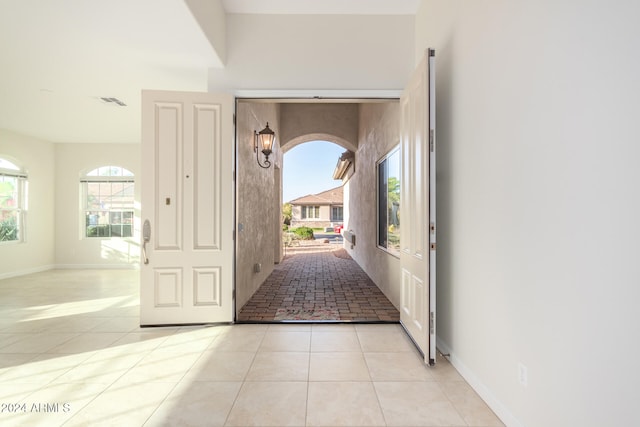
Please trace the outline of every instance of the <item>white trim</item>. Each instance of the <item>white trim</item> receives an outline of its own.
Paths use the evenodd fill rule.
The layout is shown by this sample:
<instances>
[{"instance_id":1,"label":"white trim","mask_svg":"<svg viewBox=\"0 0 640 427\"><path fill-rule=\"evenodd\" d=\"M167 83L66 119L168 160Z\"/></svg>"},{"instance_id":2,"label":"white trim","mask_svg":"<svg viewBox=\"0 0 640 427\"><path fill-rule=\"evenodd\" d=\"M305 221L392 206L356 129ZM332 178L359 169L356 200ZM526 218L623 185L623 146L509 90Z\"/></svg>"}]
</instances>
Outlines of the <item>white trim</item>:
<instances>
[{"instance_id":1,"label":"white trim","mask_svg":"<svg viewBox=\"0 0 640 427\"><path fill-rule=\"evenodd\" d=\"M25 172L21 171L17 171L6 169L1 169L0 167L0 176L4 176L17 178L22 179L28 179L28 175Z\"/></svg>"},{"instance_id":2,"label":"white trim","mask_svg":"<svg viewBox=\"0 0 640 427\"><path fill-rule=\"evenodd\" d=\"M139 263L132 263L130 264L56 264L54 269L76 269L80 270L91 269L98 269L109 270L113 269L134 270L139 270Z\"/></svg>"},{"instance_id":3,"label":"white trim","mask_svg":"<svg viewBox=\"0 0 640 427\"><path fill-rule=\"evenodd\" d=\"M15 277L31 274L37 273L54 269L56 267L53 265L45 265L43 266L35 267L27 269L21 270L0 274L0 280Z\"/></svg>"},{"instance_id":4,"label":"white trim","mask_svg":"<svg viewBox=\"0 0 640 427\"><path fill-rule=\"evenodd\" d=\"M47 265L21 270L0 274L0 280L32 274L47 271L58 269L76 269L80 270L93 269L98 269L109 270L113 269L132 270L139 270L139 263L134 263L132 264L107 264L109 265L101 264L63 264Z\"/></svg>"},{"instance_id":5,"label":"white trim","mask_svg":"<svg viewBox=\"0 0 640 427\"><path fill-rule=\"evenodd\" d=\"M346 100L350 102L359 99L367 100L386 99L399 99L403 90L315 90L311 89L305 90L241 90L234 91L235 98L264 99L279 99L288 100L303 99L305 100L312 99L320 101L327 100Z\"/></svg>"},{"instance_id":6,"label":"white trim","mask_svg":"<svg viewBox=\"0 0 640 427\"><path fill-rule=\"evenodd\" d=\"M525 427L508 409L472 371L453 353L448 345L442 341L440 337L437 337L437 347L442 353L451 355L447 358L452 365L500 419L504 424L510 427Z\"/></svg>"},{"instance_id":7,"label":"white trim","mask_svg":"<svg viewBox=\"0 0 640 427\"><path fill-rule=\"evenodd\" d=\"M436 195L437 181L436 162L437 158L436 149L435 131L436 127L436 110L435 51L431 49L427 49L428 61L428 67L429 119L427 129L428 134L427 139L427 148L429 167L429 222L428 226L431 230L431 224L434 224L434 229L428 232L429 247L429 299L429 310L432 324L429 339L430 358L435 361L436 357L437 319L436 311L437 307L437 277L436 272L437 264L436 260L437 254L437 249L436 236L437 230L436 209ZM435 245L436 249L432 250L430 245ZM433 149L429 147L433 143Z\"/></svg>"},{"instance_id":8,"label":"white trim","mask_svg":"<svg viewBox=\"0 0 640 427\"><path fill-rule=\"evenodd\" d=\"M90 182L95 183L103 183L114 182L123 183L121 182L128 183L135 183L134 177L118 177L96 176L85 176L80 179L80 183L86 183Z\"/></svg>"}]
</instances>

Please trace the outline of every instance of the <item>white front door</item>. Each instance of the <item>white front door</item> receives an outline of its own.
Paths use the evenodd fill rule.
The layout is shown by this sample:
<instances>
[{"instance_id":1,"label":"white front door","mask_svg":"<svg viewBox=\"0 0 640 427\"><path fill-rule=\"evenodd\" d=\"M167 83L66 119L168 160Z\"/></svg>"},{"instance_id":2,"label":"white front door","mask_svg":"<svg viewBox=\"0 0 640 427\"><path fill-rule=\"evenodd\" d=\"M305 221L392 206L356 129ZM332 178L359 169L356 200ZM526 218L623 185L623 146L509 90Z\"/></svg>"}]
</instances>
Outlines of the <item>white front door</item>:
<instances>
[{"instance_id":1,"label":"white front door","mask_svg":"<svg viewBox=\"0 0 640 427\"><path fill-rule=\"evenodd\" d=\"M425 362L433 364L436 356L435 333L435 148L434 67L434 50L428 50L404 91L400 101L401 115L400 131L402 180L401 185L401 303L400 312L401 322L425 358Z\"/></svg>"},{"instance_id":2,"label":"white front door","mask_svg":"<svg viewBox=\"0 0 640 427\"><path fill-rule=\"evenodd\" d=\"M142 91L142 212L143 230L140 301L141 309L140 325L186 324L222 322L233 322L233 234L234 222L233 177L233 97L229 95L157 91Z\"/></svg>"}]
</instances>

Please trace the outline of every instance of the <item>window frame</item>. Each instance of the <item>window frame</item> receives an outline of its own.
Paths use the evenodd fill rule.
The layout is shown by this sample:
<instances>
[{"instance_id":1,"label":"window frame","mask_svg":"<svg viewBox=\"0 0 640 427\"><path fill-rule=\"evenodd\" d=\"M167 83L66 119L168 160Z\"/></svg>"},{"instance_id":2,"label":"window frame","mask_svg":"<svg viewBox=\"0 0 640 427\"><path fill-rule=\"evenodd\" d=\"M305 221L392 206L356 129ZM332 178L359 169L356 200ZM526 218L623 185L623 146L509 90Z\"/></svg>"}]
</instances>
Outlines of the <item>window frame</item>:
<instances>
[{"instance_id":1,"label":"window frame","mask_svg":"<svg viewBox=\"0 0 640 427\"><path fill-rule=\"evenodd\" d=\"M396 194L400 195L401 182L400 163L401 158L400 154L400 145L398 144L391 149L376 162L376 169L375 173L376 179L376 244L378 248L395 257L400 259L400 237L399 232L391 234L399 239L397 246L389 246L390 226L388 212L389 212L388 197L388 189L387 185L389 178L389 160L395 156L394 161L397 161L396 167L397 171L398 189ZM380 179L381 168L384 168L383 180ZM381 208L382 201L384 204L384 212ZM399 218L397 222L398 230L400 225ZM384 233L383 230L381 221L384 221ZM384 234L384 239L381 238Z\"/></svg>"},{"instance_id":2,"label":"window frame","mask_svg":"<svg viewBox=\"0 0 640 427\"><path fill-rule=\"evenodd\" d=\"M14 189L17 201L14 208L4 208L0 207L0 212L8 212L15 213L17 230L15 239L7 240L0 240L0 245L15 244L23 243L27 241L27 223L28 191L28 175L25 170L13 161L5 157L0 157L0 176L4 182L5 176L16 180L16 188Z\"/></svg>"},{"instance_id":3,"label":"window frame","mask_svg":"<svg viewBox=\"0 0 640 427\"><path fill-rule=\"evenodd\" d=\"M302 205L301 208L301 219L306 220L319 220L320 218L320 206L318 205ZM310 207L314 212L315 216L309 216Z\"/></svg>"},{"instance_id":4,"label":"window frame","mask_svg":"<svg viewBox=\"0 0 640 427\"><path fill-rule=\"evenodd\" d=\"M333 222L343 222L344 220L344 209L342 205L332 205L331 208L330 217L330 221ZM338 216L334 214L334 209L340 209L340 214L338 219Z\"/></svg>"},{"instance_id":5,"label":"window frame","mask_svg":"<svg viewBox=\"0 0 640 427\"><path fill-rule=\"evenodd\" d=\"M91 170L80 178L81 194L80 206L81 210L80 215L80 238L89 240L100 239L131 239L135 237L135 232L134 228L135 220L135 176L132 171L120 166L110 165L108 166L101 166ZM89 206L89 184L115 184L113 183L130 184L133 186L130 203L130 208L123 207L119 208L96 209ZM91 212L99 212L108 218L107 223L101 223L93 224L96 228L96 235L89 235L90 220ZM110 172L116 170L120 171L120 175L111 175L99 174L104 168ZM113 222L113 218L120 214L121 221L117 223ZM120 233L113 234L119 227ZM128 222L122 219L128 217ZM128 227L128 233L123 232ZM100 230L106 232L104 235Z\"/></svg>"}]
</instances>

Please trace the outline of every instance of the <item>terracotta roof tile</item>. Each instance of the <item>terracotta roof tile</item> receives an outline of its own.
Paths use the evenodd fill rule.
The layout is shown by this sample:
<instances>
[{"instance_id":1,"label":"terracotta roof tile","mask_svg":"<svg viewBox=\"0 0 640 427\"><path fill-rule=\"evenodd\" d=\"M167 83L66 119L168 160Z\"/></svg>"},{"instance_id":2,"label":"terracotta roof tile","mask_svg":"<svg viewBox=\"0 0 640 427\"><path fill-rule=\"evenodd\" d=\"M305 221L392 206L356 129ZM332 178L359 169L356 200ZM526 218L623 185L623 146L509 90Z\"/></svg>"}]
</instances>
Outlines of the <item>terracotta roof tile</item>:
<instances>
[{"instance_id":1,"label":"terracotta roof tile","mask_svg":"<svg viewBox=\"0 0 640 427\"><path fill-rule=\"evenodd\" d=\"M289 202L293 205L326 205L343 204L343 187L341 186L317 194L309 195L298 198L293 200Z\"/></svg>"}]
</instances>

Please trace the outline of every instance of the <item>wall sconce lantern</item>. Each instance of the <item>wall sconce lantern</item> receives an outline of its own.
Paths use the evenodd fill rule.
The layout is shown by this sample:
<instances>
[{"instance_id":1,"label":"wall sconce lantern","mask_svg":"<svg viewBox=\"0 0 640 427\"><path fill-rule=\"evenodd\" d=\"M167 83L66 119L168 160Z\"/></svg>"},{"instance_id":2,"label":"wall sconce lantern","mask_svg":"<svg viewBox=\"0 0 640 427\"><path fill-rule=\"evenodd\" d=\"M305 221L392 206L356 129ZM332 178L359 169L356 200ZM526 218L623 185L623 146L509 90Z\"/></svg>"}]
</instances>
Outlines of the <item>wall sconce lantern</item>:
<instances>
[{"instance_id":1,"label":"wall sconce lantern","mask_svg":"<svg viewBox=\"0 0 640 427\"><path fill-rule=\"evenodd\" d=\"M258 165L263 168L268 168L271 166L271 162L268 160L269 156L272 152L273 144L275 140L275 133L269 128L268 121L266 127L259 132L254 132L254 152L256 152L256 157ZM260 163L258 151L259 146L265 157L264 165Z\"/></svg>"}]
</instances>

